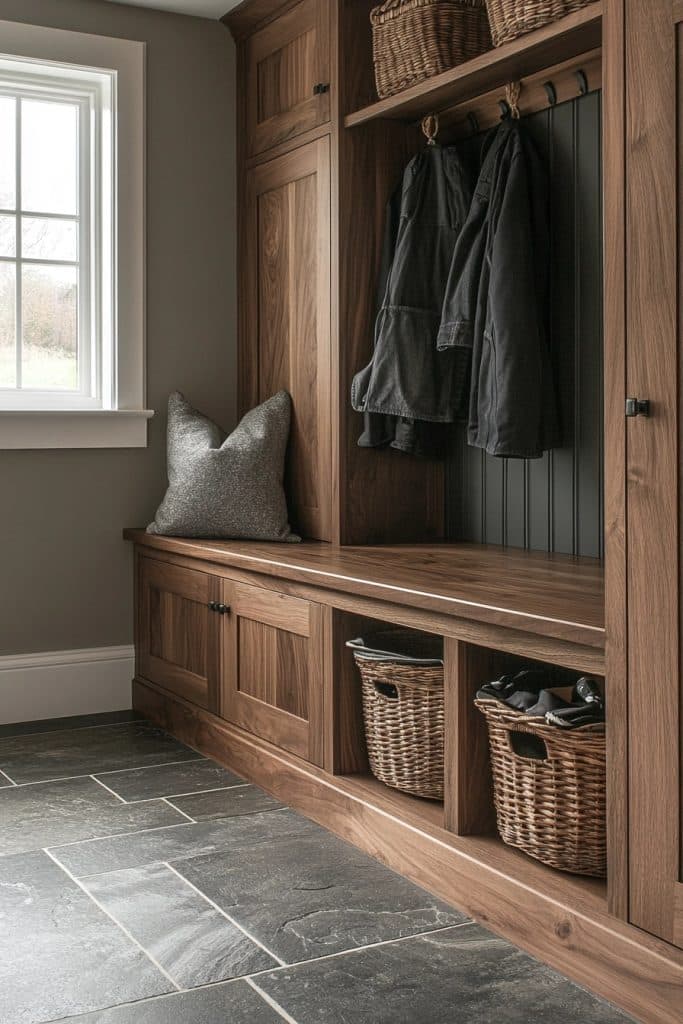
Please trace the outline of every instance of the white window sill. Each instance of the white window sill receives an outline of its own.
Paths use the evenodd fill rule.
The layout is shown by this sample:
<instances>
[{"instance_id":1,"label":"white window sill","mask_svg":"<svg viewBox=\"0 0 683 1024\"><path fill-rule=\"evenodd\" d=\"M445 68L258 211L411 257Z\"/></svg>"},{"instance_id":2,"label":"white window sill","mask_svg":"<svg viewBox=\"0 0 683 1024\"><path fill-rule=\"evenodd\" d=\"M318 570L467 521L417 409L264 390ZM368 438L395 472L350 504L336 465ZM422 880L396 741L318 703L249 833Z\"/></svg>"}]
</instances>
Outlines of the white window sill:
<instances>
[{"instance_id":1,"label":"white window sill","mask_svg":"<svg viewBox=\"0 0 683 1024\"><path fill-rule=\"evenodd\" d=\"M0 409L0 450L60 449L111 448L139 448L147 446L147 422L155 413L150 410L19 410Z\"/></svg>"}]
</instances>

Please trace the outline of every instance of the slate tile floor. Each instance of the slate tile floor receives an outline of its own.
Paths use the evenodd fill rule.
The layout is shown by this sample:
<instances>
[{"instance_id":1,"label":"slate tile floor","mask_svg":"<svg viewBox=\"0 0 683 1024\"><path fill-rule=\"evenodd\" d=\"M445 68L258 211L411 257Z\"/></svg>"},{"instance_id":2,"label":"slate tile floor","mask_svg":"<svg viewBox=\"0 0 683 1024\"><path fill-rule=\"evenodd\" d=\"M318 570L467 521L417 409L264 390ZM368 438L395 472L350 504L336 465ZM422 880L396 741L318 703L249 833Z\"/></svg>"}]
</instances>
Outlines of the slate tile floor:
<instances>
[{"instance_id":1,"label":"slate tile floor","mask_svg":"<svg viewBox=\"0 0 683 1024\"><path fill-rule=\"evenodd\" d=\"M629 1019L451 908L209 760L129 713L0 728L0 1024L32 1024L62 1020L94 1024L323 1024L556 1024L616 1024Z\"/></svg>"}]
</instances>

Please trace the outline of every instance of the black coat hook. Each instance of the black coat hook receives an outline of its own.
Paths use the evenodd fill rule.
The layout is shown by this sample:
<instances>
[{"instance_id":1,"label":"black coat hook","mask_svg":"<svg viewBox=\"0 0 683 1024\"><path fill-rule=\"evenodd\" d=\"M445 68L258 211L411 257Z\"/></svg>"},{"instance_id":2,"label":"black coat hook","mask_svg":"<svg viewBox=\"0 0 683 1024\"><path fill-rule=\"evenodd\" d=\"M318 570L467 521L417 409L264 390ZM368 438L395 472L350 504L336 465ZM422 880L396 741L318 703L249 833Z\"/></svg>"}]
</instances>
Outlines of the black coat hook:
<instances>
[{"instance_id":1,"label":"black coat hook","mask_svg":"<svg viewBox=\"0 0 683 1024\"><path fill-rule=\"evenodd\" d=\"M554 107L557 103L557 92L554 84L552 81L548 81L542 84L548 100L549 107Z\"/></svg>"},{"instance_id":2,"label":"black coat hook","mask_svg":"<svg viewBox=\"0 0 683 1024\"><path fill-rule=\"evenodd\" d=\"M582 68L574 72L578 83L580 95L586 95L589 90L589 85L587 77L585 72Z\"/></svg>"},{"instance_id":3,"label":"black coat hook","mask_svg":"<svg viewBox=\"0 0 683 1024\"><path fill-rule=\"evenodd\" d=\"M498 101L501 112L501 118L504 119L511 117L511 110L510 106L506 100L502 99Z\"/></svg>"}]
</instances>

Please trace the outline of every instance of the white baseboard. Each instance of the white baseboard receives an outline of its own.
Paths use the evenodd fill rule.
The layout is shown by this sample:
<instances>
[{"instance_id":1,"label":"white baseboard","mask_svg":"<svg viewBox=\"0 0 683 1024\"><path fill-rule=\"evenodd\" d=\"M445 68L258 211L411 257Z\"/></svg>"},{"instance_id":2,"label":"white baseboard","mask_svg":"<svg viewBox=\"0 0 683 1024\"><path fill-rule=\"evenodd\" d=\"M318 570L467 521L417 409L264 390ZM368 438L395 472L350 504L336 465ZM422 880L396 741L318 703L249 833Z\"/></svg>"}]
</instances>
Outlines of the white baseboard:
<instances>
[{"instance_id":1,"label":"white baseboard","mask_svg":"<svg viewBox=\"0 0 683 1024\"><path fill-rule=\"evenodd\" d=\"M64 717L75 715L124 710L131 707L131 683L134 673L134 649L131 645L0 656L0 724Z\"/></svg>"}]
</instances>

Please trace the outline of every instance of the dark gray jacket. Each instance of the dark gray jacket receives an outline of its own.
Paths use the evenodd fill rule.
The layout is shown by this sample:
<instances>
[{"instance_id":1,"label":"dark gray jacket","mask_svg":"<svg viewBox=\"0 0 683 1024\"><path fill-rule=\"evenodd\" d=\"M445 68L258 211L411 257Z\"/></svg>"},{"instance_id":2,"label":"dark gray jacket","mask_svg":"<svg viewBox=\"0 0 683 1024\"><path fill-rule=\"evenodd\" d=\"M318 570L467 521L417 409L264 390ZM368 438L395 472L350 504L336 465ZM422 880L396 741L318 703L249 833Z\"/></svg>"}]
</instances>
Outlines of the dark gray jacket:
<instances>
[{"instance_id":1,"label":"dark gray jacket","mask_svg":"<svg viewBox=\"0 0 683 1024\"><path fill-rule=\"evenodd\" d=\"M559 443L555 392L547 342L549 249L546 176L537 153L517 120L505 120L486 140L483 163L470 211L454 250L437 344L440 351L464 351L472 354L468 442L496 456L533 458Z\"/></svg>"},{"instance_id":2,"label":"dark gray jacket","mask_svg":"<svg viewBox=\"0 0 683 1024\"><path fill-rule=\"evenodd\" d=\"M400 190L393 198L388 207L383 268L380 278L381 298L376 319L373 359L354 379L352 387L352 408L366 413L365 431L359 442L362 446L390 443L401 450L422 452L430 446L429 424L452 422L462 410L463 381L462 352L458 350L437 351L436 342L453 250L470 207L471 189L467 174L454 147L431 145L414 157L405 170Z\"/></svg>"}]
</instances>

